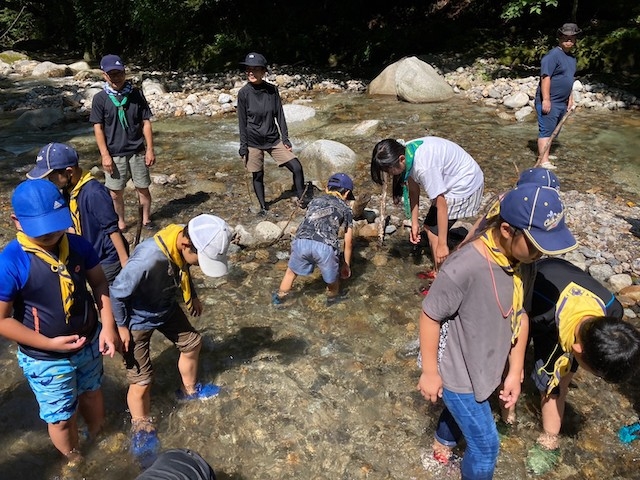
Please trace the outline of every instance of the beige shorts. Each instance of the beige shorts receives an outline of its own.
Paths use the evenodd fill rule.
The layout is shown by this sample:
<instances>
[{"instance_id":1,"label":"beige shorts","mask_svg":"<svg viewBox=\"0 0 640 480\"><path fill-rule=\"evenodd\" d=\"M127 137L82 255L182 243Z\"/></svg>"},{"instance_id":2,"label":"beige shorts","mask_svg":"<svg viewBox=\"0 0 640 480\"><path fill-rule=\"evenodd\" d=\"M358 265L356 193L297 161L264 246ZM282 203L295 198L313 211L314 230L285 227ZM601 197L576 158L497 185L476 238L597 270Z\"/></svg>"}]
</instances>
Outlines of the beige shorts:
<instances>
[{"instance_id":1,"label":"beige shorts","mask_svg":"<svg viewBox=\"0 0 640 480\"><path fill-rule=\"evenodd\" d=\"M258 172L264 170L264 156L265 152L268 152L274 160L278 166L281 166L293 159L297 157L292 151L288 150L282 142L273 147L265 150L257 148L251 147L248 148L248 156L245 165L248 171L252 173Z\"/></svg>"},{"instance_id":2,"label":"beige shorts","mask_svg":"<svg viewBox=\"0 0 640 480\"><path fill-rule=\"evenodd\" d=\"M113 174L105 173L105 185L108 189L117 191L124 189L129 178L132 178L135 188L148 188L151 183L149 169L145 162L145 157L144 153L139 153L125 156L118 156L112 157L114 164Z\"/></svg>"},{"instance_id":3,"label":"beige shorts","mask_svg":"<svg viewBox=\"0 0 640 480\"><path fill-rule=\"evenodd\" d=\"M131 334L131 341L128 352L123 355L129 384L149 385L153 377L153 367L151 362L150 349L151 336L155 330L133 330ZM165 337L173 343L180 352L191 352L200 345L202 340L201 336L191 324L181 308L177 307L175 312L163 327L157 328Z\"/></svg>"}]
</instances>

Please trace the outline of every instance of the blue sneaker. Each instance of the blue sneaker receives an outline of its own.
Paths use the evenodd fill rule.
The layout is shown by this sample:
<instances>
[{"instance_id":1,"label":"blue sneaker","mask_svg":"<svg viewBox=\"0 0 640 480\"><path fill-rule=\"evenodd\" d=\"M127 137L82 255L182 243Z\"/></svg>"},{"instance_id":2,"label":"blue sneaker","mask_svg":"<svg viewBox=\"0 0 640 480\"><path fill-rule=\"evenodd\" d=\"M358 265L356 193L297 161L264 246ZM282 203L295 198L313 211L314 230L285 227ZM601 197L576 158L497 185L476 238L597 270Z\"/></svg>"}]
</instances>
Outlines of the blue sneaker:
<instances>
[{"instance_id":1,"label":"blue sneaker","mask_svg":"<svg viewBox=\"0 0 640 480\"><path fill-rule=\"evenodd\" d=\"M627 444L639 438L640 438L640 422L637 422L630 425L625 426L621 427L618 433L619 438L621 442Z\"/></svg>"},{"instance_id":2,"label":"blue sneaker","mask_svg":"<svg viewBox=\"0 0 640 480\"><path fill-rule=\"evenodd\" d=\"M178 401L185 402L196 400L203 400L211 398L219 394L222 388L214 384L208 383L207 384L197 383L195 386L195 392L191 394L187 394L182 390L180 389L176 391L176 396Z\"/></svg>"},{"instance_id":3,"label":"blue sneaker","mask_svg":"<svg viewBox=\"0 0 640 480\"><path fill-rule=\"evenodd\" d=\"M132 434L130 450L132 455L133 455L143 468L148 468L156 460L160 450L160 442L155 429L148 431L143 429L136 431Z\"/></svg>"}]
</instances>

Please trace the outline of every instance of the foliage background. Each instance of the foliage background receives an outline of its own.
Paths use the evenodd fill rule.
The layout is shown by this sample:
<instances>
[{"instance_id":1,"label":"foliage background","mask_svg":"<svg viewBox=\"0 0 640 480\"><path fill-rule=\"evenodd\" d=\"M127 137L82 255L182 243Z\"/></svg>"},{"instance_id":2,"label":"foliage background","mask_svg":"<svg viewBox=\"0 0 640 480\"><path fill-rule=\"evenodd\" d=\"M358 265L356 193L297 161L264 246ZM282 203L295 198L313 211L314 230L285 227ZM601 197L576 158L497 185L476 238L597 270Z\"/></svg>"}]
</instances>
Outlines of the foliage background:
<instances>
[{"instance_id":1,"label":"foliage background","mask_svg":"<svg viewBox=\"0 0 640 480\"><path fill-rule=\"evenodd\" d=\"M248 51L260 51L274 63L346 70L362 77L374 75L387 64L404 56L450 52L478 57L496 57L508 66L535 65L555 42L555 31L563 23L574 20L584 31L577 53L580 72L609 74L619 82L638 82L638 48L640 37L640 3L635 0L517 0L432 0L419 2L403 0L318 0L314 2L294 0L72 0L0 0L0 48L32 52L81 56L92 61L107 53L121 53L125 60L160 68L212 71L234 68Z\"/></svg>"}]
</instances>

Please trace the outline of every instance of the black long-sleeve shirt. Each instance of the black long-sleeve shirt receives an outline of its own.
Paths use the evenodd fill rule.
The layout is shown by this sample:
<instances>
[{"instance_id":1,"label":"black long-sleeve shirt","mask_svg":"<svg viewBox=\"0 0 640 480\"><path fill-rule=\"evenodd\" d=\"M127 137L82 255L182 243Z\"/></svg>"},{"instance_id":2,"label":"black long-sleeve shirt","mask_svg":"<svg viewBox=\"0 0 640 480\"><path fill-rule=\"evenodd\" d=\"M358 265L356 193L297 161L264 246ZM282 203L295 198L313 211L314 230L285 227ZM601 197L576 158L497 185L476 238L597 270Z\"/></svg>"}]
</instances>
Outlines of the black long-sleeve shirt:
<instances>
[{"instance_id":1,"label":"black long-sleeve shirt","mask_svg":"<svg viewBox=\"0 0 640 480\"><path fill-rule=\"evenodd\" d=\"M240 147L247 146L262 149L266 149L276 146L281 140L285 145L290 146L287 126L280 97L276 86L264 81L257 85L248 83L238 92L237 103L237 108L240 136Z\"/></svg>"}]
</instances>

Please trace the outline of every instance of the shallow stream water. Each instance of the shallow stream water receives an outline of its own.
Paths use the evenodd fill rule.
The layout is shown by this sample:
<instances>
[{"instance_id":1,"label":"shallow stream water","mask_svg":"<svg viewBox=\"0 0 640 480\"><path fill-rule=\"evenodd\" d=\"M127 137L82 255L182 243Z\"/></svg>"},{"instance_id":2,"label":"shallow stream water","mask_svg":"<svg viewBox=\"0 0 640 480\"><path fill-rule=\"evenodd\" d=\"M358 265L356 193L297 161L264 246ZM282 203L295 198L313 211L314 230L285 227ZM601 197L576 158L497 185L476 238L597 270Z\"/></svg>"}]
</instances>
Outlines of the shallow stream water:
<instances>
[{"instance_id":1,"label":"shallow stream water","mask_svg":"<svg viewBox=\"0 0 640 480\"><path fill-rule=\"evenodd\" d=\"M175 349L157 333L152 348L157 375L152 395L152 407L163 447L187 447L202 453L221 479L427 479L458 478L455 470L436 466L428 459L434 425L442 406L428 404L415 389L419 374L415 361L418 316L422 297L417 290L424 284L415 275L430 264L427 258L414 253L402 231L388 237L383 247L359 239L354 247L353 276L346 284L349 300L327 309L324 302L324 284L318 274L297 281L289 307L277 311L270 306L270 293L277 287L286 267L288 240L267 248L242 250L234 254L228 277L218 280L207 279L195 267L193 271L206 312L192 323L204 334L200 378L224 386L221 396L203 403L177 404L173 396L178 384ZM318 110L314 120L289 126L296 152L319 138L344 142L357 153L356 194L380 192L368 177L369 155L376 141L388 137L410 139L425 135L443 136L460 144L477 159L485 173L487 191L497 193L514 184L518 170L535 163L536 118L518 124L499 119L491 109L458 98L447 104L417 105L354 94L313 96L309 104ZM258 220L247 210L254 200L238 154L236 116L230 115L217 119L197 118L162 119L154 123L158 162L153 174L177 174L179 186L153 186L155 220L160 224L183 223L197 213L212 212L235 224L254 225ZM616 438L617 428L636 419L640 396L640 380L615 388L581 371L574 381L565 418L560 465L543 479L639 479L640 443L622 446ZM636 112L577 112L566 124L553 149L563 189L589 190L635 202L640 199L640 115ZM13 344L0 339L0 445L0 479L51 479L66 475L37 413L37 405L18 367ZM105 433L94 445L82 444L88 461L79 475L66 474L68 478L118 480L135 478L140 469L128 454L129 415L126 411L124 372L118 359L105 359L108 420ZM10 192L32 162L39 147L50 141L70 142L80 151L82 166L96 166L98 157L90 125L75 123L34 135L5 128L0 133L0 163L3 167L1 210L6 219ZM495 479L531 479L523 461L539 432L538 396L527 379L519 405L519 427L504 437ZM290 176L267 164L267 199L276 199L290 186ZM372 118L381 122L375 133L365 137L353 135L352 126ZM293 206L286 198L273 204L269 219L287 220ZM4 219L0 243L5 244L14 235ZM126 192L131 221L134 213L133 192ZM6 126L9 119L5 113L0 122ZM390 214L403 215L398 206Z\"/></svg>"}]
</instances>

